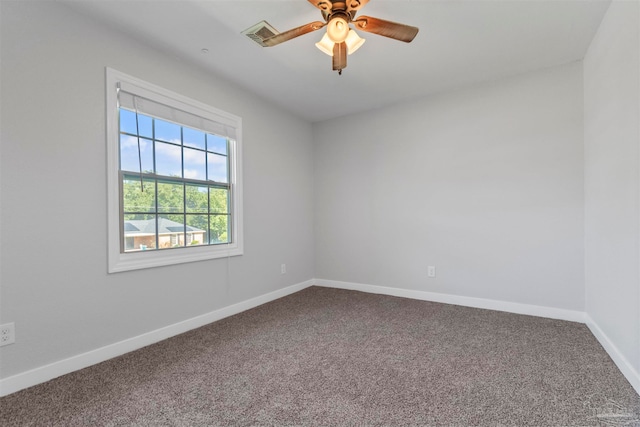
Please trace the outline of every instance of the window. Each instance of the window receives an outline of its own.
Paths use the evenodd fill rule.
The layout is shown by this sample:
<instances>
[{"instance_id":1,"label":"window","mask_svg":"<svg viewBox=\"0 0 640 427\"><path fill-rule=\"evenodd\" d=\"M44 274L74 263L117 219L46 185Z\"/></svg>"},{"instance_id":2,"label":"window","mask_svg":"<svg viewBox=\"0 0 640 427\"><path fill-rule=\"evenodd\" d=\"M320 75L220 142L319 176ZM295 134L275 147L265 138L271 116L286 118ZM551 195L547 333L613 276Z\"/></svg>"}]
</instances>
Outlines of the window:
<instances>
[{"instance_id":1,"label":"window","mask_svg":"<svg viewBox=\"0 0 640 427\"><path fill-rule=\"evenodd\" d=\"M109 272L115 272L238 255L242 255L241 119L201 103L111 69L107 68L107 112Z\"/></svg>"}]
</instances>

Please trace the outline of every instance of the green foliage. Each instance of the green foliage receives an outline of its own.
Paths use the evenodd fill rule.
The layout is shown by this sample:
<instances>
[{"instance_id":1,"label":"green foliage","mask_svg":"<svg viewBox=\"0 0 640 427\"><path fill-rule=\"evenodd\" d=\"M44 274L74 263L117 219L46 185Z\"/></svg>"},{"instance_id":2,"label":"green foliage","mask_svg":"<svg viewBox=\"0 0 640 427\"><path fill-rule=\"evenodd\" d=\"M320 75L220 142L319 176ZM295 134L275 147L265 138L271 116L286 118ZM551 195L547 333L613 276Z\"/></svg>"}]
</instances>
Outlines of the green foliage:
<instances>
[{"instance_id":1,"label":"green foliage","mask_svg":"<svg viewBox=\"0 0 640 427\"><path fill-rule=\"evenodd\" d=\"M131 178L126 177L124 181L123 186L123 190L124 212L155 212L155 199L154 182L149 180L144 180L144 191L141 191L141 184L139 179ZM138 218L128 218L131 219L148 219L141 216Z\"/></svg>"},{"instance_id":2,"label":"green foliage","mask_svg":"<svg viewBox=\"0 0 640 427\"><path fill-rule=\"evenodd\" d=\"M229 213L228 208L228 190L224 188L219 188L187 184L175 183L168 181L158 181L157 188L153 179L144 179L144 191L141 191L140 180L133 176L125 176L123 184L123 196L125 219L130 220L152 219L155 213L170 220L184 224L186 212L186 225L209 232L211 243L226 242ZM157 189L157 212L156 209L156 191Z\"/></svg>"}]
</instances>

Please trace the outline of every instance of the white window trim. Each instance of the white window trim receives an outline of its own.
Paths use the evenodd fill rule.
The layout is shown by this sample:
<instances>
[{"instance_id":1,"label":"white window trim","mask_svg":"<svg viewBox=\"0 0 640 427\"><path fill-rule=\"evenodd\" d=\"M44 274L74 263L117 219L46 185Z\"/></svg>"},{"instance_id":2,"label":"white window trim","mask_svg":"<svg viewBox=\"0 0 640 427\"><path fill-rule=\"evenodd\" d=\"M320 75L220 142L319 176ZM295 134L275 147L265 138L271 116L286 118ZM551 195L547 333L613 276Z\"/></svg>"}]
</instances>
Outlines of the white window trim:
<instances>
[{"instance_id":1,"label":"white window trim","mask_svg":"<svg viewBox=\"0 0 640 427\"><path fill-rule=\"evenodd\" d=\"M112 273L241 255L243 251L242 155L242 123L241 118L192 99L120 72L106 66L106 109L107 168L108 272ZM222 122L236 129L235 143L230 145L231 170L230 183L232 190L232 235L233 243L201 246L179 249L174 249L121 253L120 248L121 229L120 220L119 157L119 119L117 95L118 83L125 83L145 89L145 96L156 95L159 102L203 117Z\"/></svg>"}]
</instances>

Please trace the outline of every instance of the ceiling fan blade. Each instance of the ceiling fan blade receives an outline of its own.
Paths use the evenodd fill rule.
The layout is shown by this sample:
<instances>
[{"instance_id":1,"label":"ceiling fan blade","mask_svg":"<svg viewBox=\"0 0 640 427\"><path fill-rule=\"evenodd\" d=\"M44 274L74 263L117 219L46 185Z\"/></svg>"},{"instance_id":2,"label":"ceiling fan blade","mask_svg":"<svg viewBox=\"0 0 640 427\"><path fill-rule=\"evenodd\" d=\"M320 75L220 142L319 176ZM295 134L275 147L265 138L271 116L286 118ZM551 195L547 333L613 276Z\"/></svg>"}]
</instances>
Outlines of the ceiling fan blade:
<instances>
[{"instance_id":1,"label":"ceiling fan blade","mask_svg":"<svg viewBox=\"0 0 640 427\"><path fill-rule=\"evenodd\" d=\"M370 1L368 0L347 0L347 11L349 12L358 10L364 6Z\"/></svg>"},{"instance_id":2,"label":"ceiling fan blade","mask_svg":"<svg viewBox=\"0 0 640 427\"><path fill-rule=\"evenodd\" d=\"M333 70L338 70L340 73L342 69L347 68L347 46L345 42L340 43L335 43L333 50Z\"/></svg>"},{"instance_id":3,"label":"ceiling fan blade","mask_svg":"<svg viewBox=\"0 0 640 427\"><path fill-rule=\"evenodd\" d=\"M411 42L420 30L416 27L380 19L366 16L362 16L352 22L358 29L367 32L373 33L405 42Z\"/></svg>"},{"instance_id":4,"label":"ceiling fan blade","mask_svg":"<svg viewBox=\"0 0 640 427\"><path fill-rule=\"evenodd\" d=\"M263 40L264 45L268 47L274 46L281 43L292 39L297 37L317 30L325 26L326 22L316 21L287 31L286 31Z\"/></svg>"},{"instance_id":5,"label":"ceiling fan blade","mask_svg":"<svg viewBox=\"0 0 640 427\"><path fill-rule=\"evenodd\" d=\"M333 3L329 0L308 0L309 2L317 8L324 12L328 12L332 10Z\"/></svg>"}]
</instances>

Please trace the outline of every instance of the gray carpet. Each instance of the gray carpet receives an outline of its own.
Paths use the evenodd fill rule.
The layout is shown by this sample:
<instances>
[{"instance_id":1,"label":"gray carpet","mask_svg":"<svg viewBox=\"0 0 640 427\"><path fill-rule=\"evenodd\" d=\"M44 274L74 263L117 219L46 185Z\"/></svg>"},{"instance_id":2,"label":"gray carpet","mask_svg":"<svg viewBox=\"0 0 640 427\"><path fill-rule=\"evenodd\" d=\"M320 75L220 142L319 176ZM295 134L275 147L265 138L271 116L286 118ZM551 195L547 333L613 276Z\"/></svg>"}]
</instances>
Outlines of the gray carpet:
<instances>
[{"instance_id":1,"label":"gray carpet","mask_svg":"<svg viewBox=\"0 0 640 427\"><path fill-rule=\"evenodd\" d=\"M342 290L312 287L298 293L145 348L0 399L0 426L271 426L290 425L313 426L413 425L429 426L640 426L640 399L584 324Z\"/></svg>"}]
</instances>

